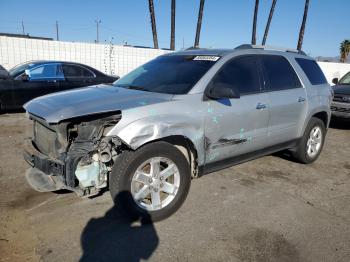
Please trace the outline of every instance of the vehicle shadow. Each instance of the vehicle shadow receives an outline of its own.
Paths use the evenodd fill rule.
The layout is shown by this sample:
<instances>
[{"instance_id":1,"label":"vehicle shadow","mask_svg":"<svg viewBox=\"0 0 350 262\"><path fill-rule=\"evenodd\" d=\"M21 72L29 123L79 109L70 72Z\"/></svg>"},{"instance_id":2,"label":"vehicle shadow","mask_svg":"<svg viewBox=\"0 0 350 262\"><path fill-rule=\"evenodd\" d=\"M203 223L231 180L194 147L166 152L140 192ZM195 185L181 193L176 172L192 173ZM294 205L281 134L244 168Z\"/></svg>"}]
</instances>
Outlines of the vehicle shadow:
<instances>
[{"instance_id":1,"label":"vehicle shadow","mask_svg":"<svg viewBox=\"0 0 350 262\"><path fill-rule=\"evenodd\" d=\"M132 219L127 218L123 212L119 208L114 205L111 209L106 212L105 216L91 219L85 227L81 236L81 242L83 254L80 260L84 262L89 261L137 261L146 260L150 258L152 254L156 249L159 243L159 238L150 217L142 219L139 216ZM126 192L122 192L116 197L121 199L123 194L131 194Z\"/></svg>"},{"instance_id":2,"label":"vehicle shadow","mask_svg":"<svg viewBox=\"0 0 350 262\"><path fill-rule=\"evenodd\" d=\"M333 117L331 119L330 126L329 126L330 128L346 130L350 130L350 119L345 119Z\"/></svg>"},{"instance_id":3,"label":"vehicle shadow","mask_svg":"<svg viewBox=\"0 0 350 262\"><path fill-rule=\"evenodd\" d=\"M9 110L11 109L6 109L0 110L0 115L8 114L23 113L26 111L22 108L20 109L13 109Z\"/></svg>"}]
</instances>

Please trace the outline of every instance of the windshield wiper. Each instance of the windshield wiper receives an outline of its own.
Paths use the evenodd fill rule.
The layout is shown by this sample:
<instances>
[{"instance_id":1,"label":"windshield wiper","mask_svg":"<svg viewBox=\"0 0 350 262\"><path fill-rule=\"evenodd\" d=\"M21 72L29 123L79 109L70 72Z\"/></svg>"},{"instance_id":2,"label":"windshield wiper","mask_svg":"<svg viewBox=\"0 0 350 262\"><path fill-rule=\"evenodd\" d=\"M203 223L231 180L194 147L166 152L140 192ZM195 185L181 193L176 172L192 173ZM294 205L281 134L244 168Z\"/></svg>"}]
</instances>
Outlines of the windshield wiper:
<instances>
[{"instance_id":1,"label":"windshield wiper","mask_svg":"<svg viewBox=\"0 0 350 262\"><path fill-rule=\"evenodd\" d=\"M148 90L141 86L131 85L116 85L118 86L129 89L138 90L144 91L148 91Z\"/></svg>"}]
</instances>

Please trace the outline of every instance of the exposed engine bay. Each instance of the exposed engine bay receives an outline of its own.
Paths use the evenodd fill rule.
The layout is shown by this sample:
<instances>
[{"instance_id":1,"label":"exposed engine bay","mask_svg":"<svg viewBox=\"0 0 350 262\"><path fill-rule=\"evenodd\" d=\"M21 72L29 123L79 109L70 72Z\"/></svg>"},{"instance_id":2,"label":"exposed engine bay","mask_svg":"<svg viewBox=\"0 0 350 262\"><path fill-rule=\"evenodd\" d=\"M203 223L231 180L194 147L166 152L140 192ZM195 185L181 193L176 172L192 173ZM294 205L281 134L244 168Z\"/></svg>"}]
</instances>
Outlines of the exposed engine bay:
<instances>
[{"instance_id":1,"label":"exposed engine bay","mask_svg":"<svg viewBox=\"0 0 350 262\"><path fill-rule=\"evenodd\" d=\"M80 196L90 196L98 194L101 189L108 186L108 176L112 169L114 161L124 148L119 138L115 137L106 136L107 132L122 118L119 111L113 114L103 115L99 114L82 118L71 119L54 125L50 125L38 118L32 115L28 116L34 121L33 134L33 138L29 141L30 150L26 150L25 155L25 159L32 167L27 173L26 177L31 186L39 191L53 191L61 189L67 189L75 192Z\"/></svg>"}]
</instances>

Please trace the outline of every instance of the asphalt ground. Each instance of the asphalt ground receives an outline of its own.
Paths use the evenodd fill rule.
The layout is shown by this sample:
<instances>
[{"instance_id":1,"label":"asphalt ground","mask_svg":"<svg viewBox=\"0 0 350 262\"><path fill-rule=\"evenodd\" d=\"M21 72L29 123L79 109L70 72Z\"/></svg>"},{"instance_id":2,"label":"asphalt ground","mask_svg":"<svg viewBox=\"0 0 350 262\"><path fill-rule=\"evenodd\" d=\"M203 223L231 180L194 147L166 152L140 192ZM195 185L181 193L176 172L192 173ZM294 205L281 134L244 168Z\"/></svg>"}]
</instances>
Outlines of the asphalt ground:
<instances>
[{"instance_id":1,"label":"asphalt ground","mask_svg":"<svg viewBox=\"0 0 350 262\"><path fill-rule=\"evenodd\" d=\"M165 220L154 224L144 225L138 221L128 222L113 205L108 191L101 196L90 199L80 199L75 194L62 191L57 193L41 193L33 191L27 184L24 175L27 166L22 157L23 139L31 135L31 124L22 113L0 115L0 261L140 261L144 260L157 261L329 261L350 261L350 122L332 121L323 151L318 161L310 165L302 165L294 162L287 156L283 154L268 156L207 175L199 179L193 180L187 200L177 213Z\"/></svg>"}]
</instances>

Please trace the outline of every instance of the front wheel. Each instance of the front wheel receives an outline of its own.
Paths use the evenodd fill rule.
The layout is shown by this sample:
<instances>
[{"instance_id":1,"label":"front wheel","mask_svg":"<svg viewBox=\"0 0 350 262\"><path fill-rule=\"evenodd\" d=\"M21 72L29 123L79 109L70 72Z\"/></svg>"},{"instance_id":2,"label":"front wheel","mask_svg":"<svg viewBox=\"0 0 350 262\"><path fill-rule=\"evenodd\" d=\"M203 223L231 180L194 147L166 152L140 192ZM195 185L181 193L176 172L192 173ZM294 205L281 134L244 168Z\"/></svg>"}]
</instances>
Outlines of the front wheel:
<instances>
[{"instance_id":1,"label":"front wheel","mask_svg":"<svg viewBox=\"0 0 350 262\"><path fill-rule=\"evenodd\" d=\"M116 160L110 176L110 192L115 204L127 212L127 214L133 218L142 218L156 221L164 219L177 211L186 198L190 187L191 178L190 173L190 166L184 155L174 146L166 142L156 142L144 146L136 151L124 151Z\"/></svg>"},{"instance_id":2,"label":"front wheel","mask_svg":"<svg viewBox=\"0 0 350 262\"><path fill-rule=\"evenodd\" d=\"M293 155L299 162L307 164L314 162L319 156L322 150L324 143L326 133L326 129L324 124L322 120L313 117L311 118L302 138L296 150Z\"/></svg>"}]
</instances>

